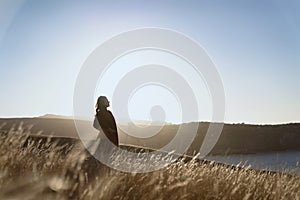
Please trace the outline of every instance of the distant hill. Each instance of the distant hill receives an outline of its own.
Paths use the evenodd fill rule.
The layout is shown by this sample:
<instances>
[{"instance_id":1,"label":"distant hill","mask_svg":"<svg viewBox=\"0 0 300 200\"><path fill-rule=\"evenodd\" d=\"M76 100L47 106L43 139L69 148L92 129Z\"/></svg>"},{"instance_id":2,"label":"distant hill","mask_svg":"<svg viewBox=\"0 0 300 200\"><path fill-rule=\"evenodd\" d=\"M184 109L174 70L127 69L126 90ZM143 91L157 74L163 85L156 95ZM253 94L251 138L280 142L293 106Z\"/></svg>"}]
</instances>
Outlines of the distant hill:
<instances>
[{"instance_id":1,"label":"distant hill","mask_svg":"<svg viewBox=\"0 0 300 200\"><path fill-rule=\"evenodd\" d=\"M300 150L300 124L265 125L230 124L225 124L221 135L217 143L211 152L211 154L227 154L254 153L271 151ZM53 115L47 115L37 118L22 118L0 119L0 131L4 133L23 122L23 127L29 129L33 135L39 133L44 136L64 137L78 139L79 137L75 125L74 120L68 117ZM154 149L158 149L169 143L174 137L180 125L167 124L154 136L146 138L139 138L128 135L119 128L119 136L121 144L126 144L150 148ZM187 154L194 154L198 152L201 146L206 133L209 126L209 122L200 122L196 136ZM91 121L81 120L79 122L86 132L87 133L95 132ZM160 130L155 125L143 128L144 131ZM142 134L139 129L130 126L131 133L139 133L130 135L135 135Z\"/></svg>"},{"instance_id":2,"label":"distant hill","mask_svg":"<svg viewBox=\"0 0 300 200\"><path fill-rule=\"evenodd\" d=\"M44 115L36 118L45 118L60 119L72 119L75 117L71 116L65 116L53 114L46 114Z\"/></svg>"}]
</instances>

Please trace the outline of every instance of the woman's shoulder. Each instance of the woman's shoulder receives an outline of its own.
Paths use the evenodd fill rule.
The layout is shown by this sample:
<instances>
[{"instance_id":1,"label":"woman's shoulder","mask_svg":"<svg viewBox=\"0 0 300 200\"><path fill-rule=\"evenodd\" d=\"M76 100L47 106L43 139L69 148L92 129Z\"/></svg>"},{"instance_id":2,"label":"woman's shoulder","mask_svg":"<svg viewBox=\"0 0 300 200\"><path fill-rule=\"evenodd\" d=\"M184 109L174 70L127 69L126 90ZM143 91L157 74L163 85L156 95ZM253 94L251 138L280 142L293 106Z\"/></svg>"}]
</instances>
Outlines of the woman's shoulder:
<instances>
[{"instance_id":1,"label":"woman's shoulder","mask_svg":"<svg viewBox=\"0 0 300 200\"><path fill-rule=\"evenodd\" d=\"M110 115L108 116L113 116L112 112L109 110L99 110L101 111L97 111L96 116L100 117L101 116L105 116Z\"/></svg>"}]
</instances>

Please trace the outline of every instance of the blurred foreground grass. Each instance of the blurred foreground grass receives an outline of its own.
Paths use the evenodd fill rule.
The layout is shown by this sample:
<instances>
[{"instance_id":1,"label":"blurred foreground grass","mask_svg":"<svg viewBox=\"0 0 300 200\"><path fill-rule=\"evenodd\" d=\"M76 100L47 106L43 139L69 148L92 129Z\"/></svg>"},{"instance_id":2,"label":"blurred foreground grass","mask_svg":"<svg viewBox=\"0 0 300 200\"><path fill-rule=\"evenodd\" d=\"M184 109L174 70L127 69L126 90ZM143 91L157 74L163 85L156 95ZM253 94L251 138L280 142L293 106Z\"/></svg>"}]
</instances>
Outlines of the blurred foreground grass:
<instances>
[{"instance_id":1,"label":"blurred foreground grass","mask_svg":"<svg viewBox=\"0 0 300 200\"><path fill-rule=\"evenodd\" d=\"M194 160L188 161L181 159L161 170L148 173L125 173L108 168L95 160L78 144L63 145L49 140L29 140L30 132L21 126L6 133L1 133L0 144L0 199L20 199L24 200L31 199L82 199L86 200L111 199L208 199L300 199L300 176L291 174L268 172L224 165L211 162L205 162ZM126 163L141 167L152 162L143 158L132 163L132 158L125 158L120 155L120 162ZM156 158L152 158L154 163Z\"/></svg>"}]
</instances>

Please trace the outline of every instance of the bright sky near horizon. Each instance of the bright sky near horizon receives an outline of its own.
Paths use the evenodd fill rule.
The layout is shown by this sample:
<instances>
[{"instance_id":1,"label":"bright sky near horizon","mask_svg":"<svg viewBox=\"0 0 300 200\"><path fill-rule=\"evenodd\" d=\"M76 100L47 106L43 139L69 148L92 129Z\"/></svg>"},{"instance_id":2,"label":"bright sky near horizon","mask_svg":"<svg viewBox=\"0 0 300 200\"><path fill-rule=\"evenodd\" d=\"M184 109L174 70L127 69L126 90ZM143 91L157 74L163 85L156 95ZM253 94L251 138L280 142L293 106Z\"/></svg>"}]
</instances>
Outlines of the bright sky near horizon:
<instances>
[{"instance_id":1,"label":"bright sky near horizon","mask_svg":"<svg viewBox=\"0 0 300 200\"><path fill-rule=\"evenodd\" d=\"M224 85L226 98L226 111L225 122L272 123L300 122L300 2L296 0L253 0L245 1L235 0L221 1L177 0L151 1L144 0L118 1L75 1L71 0L59 1L18 0L14 1L6 0L0 2L0 67L1 81L0 88L2 92L0 103L0 117L31 116L37 116L49 113L64 115L73 115L73 96L76 79L82 65L92 51L108 39L115 35L128 30L145 27L160 27L178 31L192 38L205 48L220 74ZM134 102L144 101L140 104L129 102L129 112L134 119L147 120L151 107L159 103L157 97L158 95L167 115L166 120L170 122L180 122L180 111L176 102L170 94L160 95L161 88L149 87L142 92L133 97ZM194 120L210 121L209 100L204 98L203 102L203 115ZM164 60L168 55L158 56L153 52L150 57ZM106 87L103 92L111 99L111 94L106 94L114 88ZM133 55L131 59L138 59L139 55ZM124 60L124 66L131 61ZM209 93L203 91L204 96Z\"/></svg>"}]
</instances>

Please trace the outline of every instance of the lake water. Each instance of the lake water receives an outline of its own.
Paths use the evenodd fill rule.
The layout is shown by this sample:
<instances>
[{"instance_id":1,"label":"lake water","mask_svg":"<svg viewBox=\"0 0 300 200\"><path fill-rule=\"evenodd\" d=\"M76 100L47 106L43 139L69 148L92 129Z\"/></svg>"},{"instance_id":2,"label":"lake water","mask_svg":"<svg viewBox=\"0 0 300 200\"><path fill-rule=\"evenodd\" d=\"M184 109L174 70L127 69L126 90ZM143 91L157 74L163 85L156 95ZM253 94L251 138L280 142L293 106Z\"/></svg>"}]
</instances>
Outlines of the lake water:
<instances>
[{"instance_id":1,"label":"lake water","mask_svg":"<svg viewBox=\"0 0 300 200\"><path fill-rule=\"evenodd\" d=\"M275 171L279 171L294 172L298 174L300 174L300 151L287 151L283 152L262 153L254 154L242 154L238 155L220 156L208 156L204 158L206 159L224 163L229 164L244 166L251 166L251 168L256 169L263 169Z\"/></svg>"}]
</instances>

